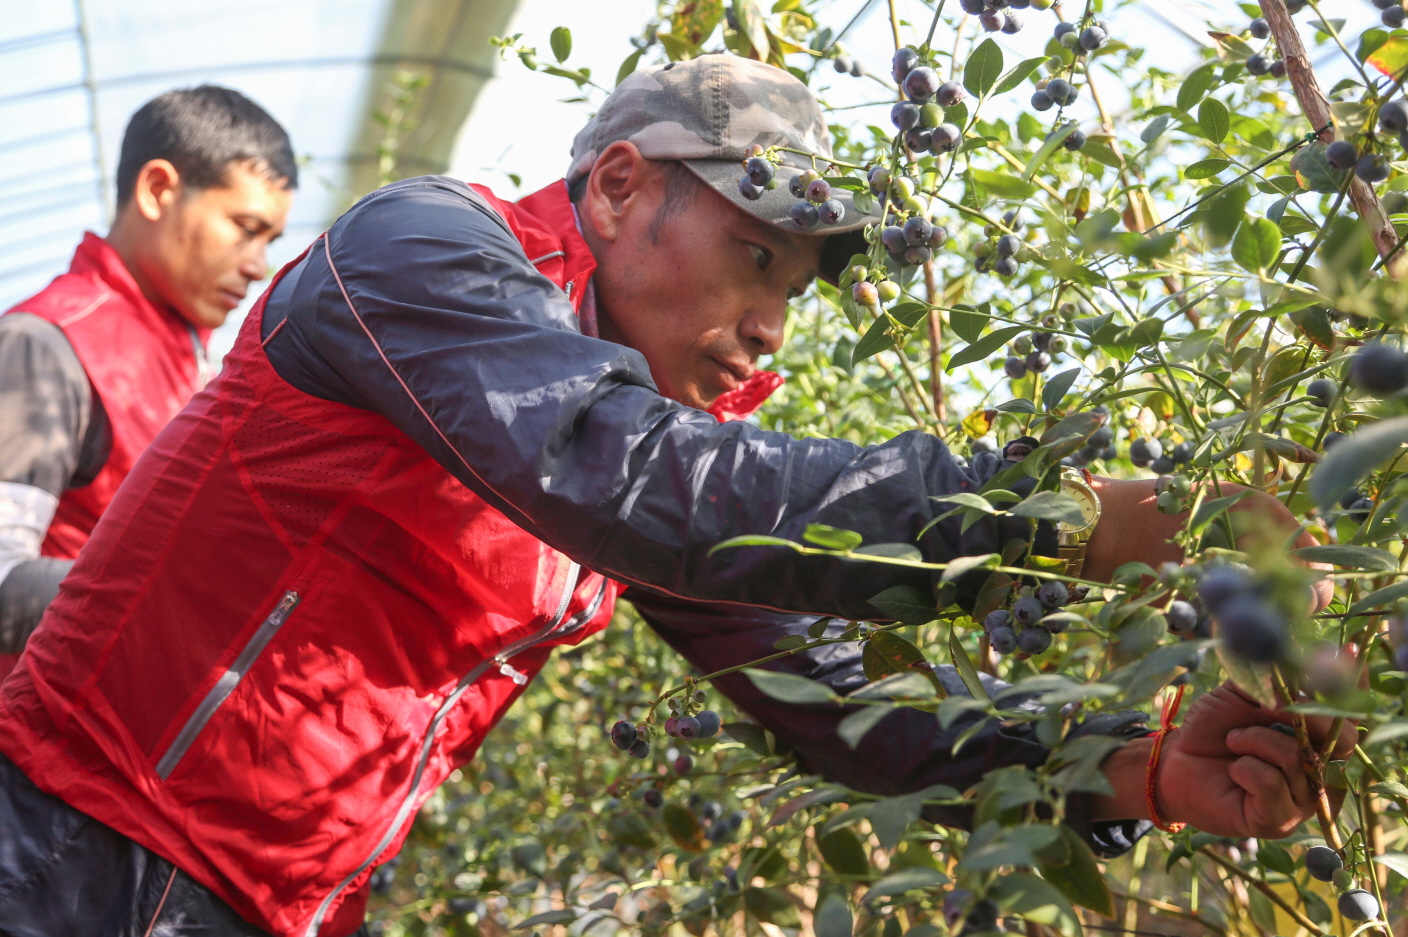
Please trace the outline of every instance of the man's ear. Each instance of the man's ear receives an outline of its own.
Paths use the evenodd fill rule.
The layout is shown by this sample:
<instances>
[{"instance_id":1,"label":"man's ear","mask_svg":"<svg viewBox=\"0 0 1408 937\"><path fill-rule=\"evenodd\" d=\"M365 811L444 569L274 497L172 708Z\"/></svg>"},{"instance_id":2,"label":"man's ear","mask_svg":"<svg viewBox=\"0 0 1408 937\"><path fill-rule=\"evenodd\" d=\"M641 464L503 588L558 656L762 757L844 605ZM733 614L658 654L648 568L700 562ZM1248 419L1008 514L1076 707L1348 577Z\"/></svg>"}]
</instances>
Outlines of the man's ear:
<instances>
[{"instance_id":1,"label":"man's ear","mask_svg":"<svg viewBox=\"0 0 1408 937\"><path fill-rule=\"evenodd\" d=\"M143 165L136 178L131 199L132 205L139 214L149 222L157 222L182 194L182 182L179 173L172 163L164 159L153 159Z\"/></svg>"},{"instance_id":2,"label":"man's ear","mask_svg":"<svg viewBox=\"0 0 1408 937\"><path fill-rule=\"evenodd\" d=\"M606 241L614 241L619 238L628 220L637 213L645 211L653 218L656 207L652 202L658 198L658 189L662 174L661 167L642 156L638 148L628 141L618 141L608 146L597 159L590 173L584 198L586 216L597 234Z\"/></svg>"}]
</instances>

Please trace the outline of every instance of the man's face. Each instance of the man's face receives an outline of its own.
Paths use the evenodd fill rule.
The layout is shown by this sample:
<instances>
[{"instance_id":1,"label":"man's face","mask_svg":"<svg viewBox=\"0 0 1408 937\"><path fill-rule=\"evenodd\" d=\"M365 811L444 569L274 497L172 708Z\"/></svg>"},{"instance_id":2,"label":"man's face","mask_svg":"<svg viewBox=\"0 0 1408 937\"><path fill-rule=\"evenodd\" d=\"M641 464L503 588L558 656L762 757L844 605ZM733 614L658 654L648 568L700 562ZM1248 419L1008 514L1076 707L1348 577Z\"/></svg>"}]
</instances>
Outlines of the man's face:
<instances>
[{"instance_id":1,"label":"man's face","mask_svg":"<svg viewBox=\"0 0 1408 937\"><path fill-rule=\"evenodd\" d=\"M594 279L602 337L636 349L644 355L663 395L704 410L722 394L738 387L752 374L759 356L775 353L782 343L789 300L801 294L815 274L824 238L785 232L742 211L702 182L680 208L659 214L669 194L667 165L642 159L631 144L615 144L602 154L581 204L587 235L599 265ZM636 157L621 159L616 147L627 147Z\"/></svg>"},{"instance_id":2,"label":"man's face","mask_svg":"<svg viewBox=\"0 0 1408 937\"><path fill-rule=\"evenodd\" d=\"M137 229L143 242L136 250L142 284L191 323L213 329L219 326L247 294L250 284L267 277L266 247L283 232L293 194L283 183L247 164L230 164L225 185L195 190L177 182L167 188L135 192L134 199L146 197L145 222Z\"/></svg>"}]
</instances>

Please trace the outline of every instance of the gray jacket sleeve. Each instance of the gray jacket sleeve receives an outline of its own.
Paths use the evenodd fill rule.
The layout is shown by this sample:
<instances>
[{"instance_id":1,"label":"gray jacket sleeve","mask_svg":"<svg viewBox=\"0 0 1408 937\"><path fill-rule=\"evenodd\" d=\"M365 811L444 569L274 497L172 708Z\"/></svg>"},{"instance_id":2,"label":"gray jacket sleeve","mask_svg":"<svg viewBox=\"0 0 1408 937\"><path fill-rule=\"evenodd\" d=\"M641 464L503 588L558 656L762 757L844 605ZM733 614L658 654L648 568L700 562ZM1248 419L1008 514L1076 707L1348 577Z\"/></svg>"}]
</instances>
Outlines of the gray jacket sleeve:
<instances>
[{"instance_id":1,"label":"gray jacket sleeve","mask_svg":"<svg viewBox=\"0 0 1408 937\"><path fill-rule=\"evenodd\" d=\"M734 535L761 534L799 541L809 523L857 530L868 544L910 542L934 560L994 551L1010 539L1031 537L1026 521L988 518L962 533L955 518L921 532L943 509L931 496L978 489L979 477L958 464L938 438L915 431L868 449L835 439L797 439L740 422L725 423L660 396L638 351L580 334L566 294L536 272L503 222L473 191L452 180L427 177L392 185L366 198L335 223L291 276L272 290L266 315L269 356L279 374L308 393L381 412L464 483L533 535L590 568L629 584L645 585L666 595L857 619L875 617L867 599L897 583L931 588L932 576L911 570L757 547L709 552ZM964 581L959 598L970 597L975 583Z\"/></svg>"}]
</instances>

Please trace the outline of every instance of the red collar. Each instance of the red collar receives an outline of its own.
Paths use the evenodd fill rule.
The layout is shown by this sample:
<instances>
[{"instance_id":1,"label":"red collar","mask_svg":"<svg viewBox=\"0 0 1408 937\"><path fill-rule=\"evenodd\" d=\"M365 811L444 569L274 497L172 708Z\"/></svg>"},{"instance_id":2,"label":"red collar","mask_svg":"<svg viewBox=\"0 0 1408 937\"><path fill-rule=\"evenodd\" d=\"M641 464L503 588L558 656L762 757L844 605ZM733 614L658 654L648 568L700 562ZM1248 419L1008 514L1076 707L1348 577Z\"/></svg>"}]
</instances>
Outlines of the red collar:
<instances>
[{"instance_id":1,"label":"red collar","mask_svg":"<svg viewBox=\"0 0 1408 937\"><path fill-rule=\"evenodd\" d=\"M120 296L143 315L174 328L184 336L192 327L203 345L208 343L211 329L189 324L185 318L169 308L158 308L143 293L117 251L103 238L90 231L85 234L72 259L69 273L81 276L90 276L98 280L106 287Z\"/></svg>"}]
</instances>

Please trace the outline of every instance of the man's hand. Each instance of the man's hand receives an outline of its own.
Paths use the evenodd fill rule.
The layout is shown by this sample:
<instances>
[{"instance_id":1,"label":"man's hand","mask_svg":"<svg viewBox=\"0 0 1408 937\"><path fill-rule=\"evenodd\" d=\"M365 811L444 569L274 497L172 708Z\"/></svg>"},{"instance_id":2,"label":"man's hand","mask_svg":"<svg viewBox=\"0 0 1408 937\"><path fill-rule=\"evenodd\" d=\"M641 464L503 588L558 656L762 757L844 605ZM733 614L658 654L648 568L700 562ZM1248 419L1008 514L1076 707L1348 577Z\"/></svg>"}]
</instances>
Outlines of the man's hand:
<instances>
[{"instance_id":1,"label":"man's hand","mask_svg":"<svg viewBox=\"0 0 1408 937\"><path fill-rule=\"evenodd\" d=\"M1296 738L1270 726L1291 724L1290 714L1266 710L1228 683L1197 700L1182 724L1166 738L1160 758L1156 788L1160 818L1166 822L1183 822L1216 836L1282 838L1315 813L1315 807ZM1104 771L1116 795L1098 799L1095 810L1096 819L1149 819L1146 794L1148 761L1153 739L1145 738L1128 743L1105 762ZM1354 726L1344 725L1333 758L1345 757L1356 741ZM1329 719L1309 719L1307 724L1313 742L1320 745L1331 724Z\"/></svg>"},{"instance_id":2,"label":"man's hand","mask_svg":"<svg viewBox=\"0 0 1408 937\"><path fill-rule=\"evenodd\" d=\"M1094 477L1093 486L1102 503L1102 514L1089 542L1083 578L1107 582L1115 569L1126 562L1141 561L1156 569L1164 562L1181 562L1184 552L1170 540L1187 522L1187 513L1172 515L1158 512L1152 480L1118 480ZM1289 510L1274 497L1263 492L1253 491L1231 508L1235 512L1254 513L1268 522L1268 526L1288 534L1300 527ZM1328 603L1333 593L1333 584L1327 579L1314 584L1317 611ZM1309 532L1302 529L1295 541L1295 548L1318 545ZM1220 489L1223 496L1243 491L1243 486L1223 482Z\"/></svg>"}]
</instances>

